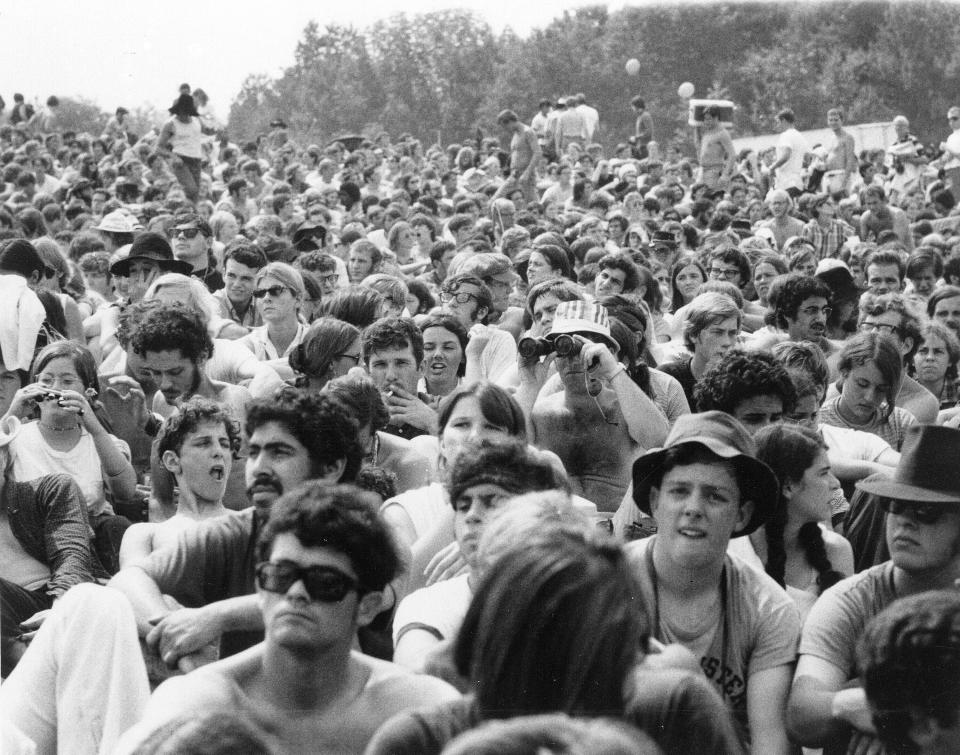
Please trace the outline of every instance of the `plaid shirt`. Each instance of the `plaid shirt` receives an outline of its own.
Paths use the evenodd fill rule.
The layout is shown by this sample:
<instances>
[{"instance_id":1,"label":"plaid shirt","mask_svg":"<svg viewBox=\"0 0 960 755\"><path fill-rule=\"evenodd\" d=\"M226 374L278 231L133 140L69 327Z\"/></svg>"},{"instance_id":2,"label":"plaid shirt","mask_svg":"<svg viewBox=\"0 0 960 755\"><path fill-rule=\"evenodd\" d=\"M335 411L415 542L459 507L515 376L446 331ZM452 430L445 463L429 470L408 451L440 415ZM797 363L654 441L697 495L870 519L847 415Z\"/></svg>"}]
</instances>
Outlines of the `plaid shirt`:
<instances>
[{"instance_id":1,"label":"plaid shirt","mask_svg":"<svg viewBox=\"0 0 960 755\"><path fill-rule=\"evenodd\" d=\"M816 256L818 260L831 257L838 257L841 248L847 239L854 234L854 229L843 221L833 219L825 231L816 220L811 220L804 227L801 235L804 240L810 242L814 247Z\"/></svg>"}]
</instances>

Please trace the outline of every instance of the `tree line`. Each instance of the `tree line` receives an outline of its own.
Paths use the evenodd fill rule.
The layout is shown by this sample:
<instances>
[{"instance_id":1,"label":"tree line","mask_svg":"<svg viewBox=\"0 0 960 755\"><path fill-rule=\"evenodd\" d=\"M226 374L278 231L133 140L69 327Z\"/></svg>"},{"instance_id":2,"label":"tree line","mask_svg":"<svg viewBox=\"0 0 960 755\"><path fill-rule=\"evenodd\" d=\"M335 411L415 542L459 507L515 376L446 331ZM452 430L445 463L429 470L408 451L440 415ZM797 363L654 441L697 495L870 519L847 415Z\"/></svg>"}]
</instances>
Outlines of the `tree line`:
<instances>
[{"instance_id":1,"label":"tree line","mask_svg":"<svg viewBox=\"0 0 960 755\"><path fill-rule=\"evenodd\" d=\"M945 110L960 99L960 44L960 5L942 2L872 2L720 4L629 7L611 12L604 6L584 7L564 14L522 39L508 28L498 35L479 16L465 10L394 16L361 31L348 26L310 22L296 48L293 64L277 78L251 74L230 107L229 126L231 138L249 138L268 130L270 120L281 117L300 140L322 143L346 133L409 132L428 144L454 142L493 127L497 111L509 106L529 121L540 98L583 92L602 115L603 141L612 145L632 133L634 118L628 100L639 93L655 116L661 141L681 133L687 109L675 90L682 81L694 82L698 97L719 96L737 103L736 135L769 133L773 115L782 107L793 107L801 128L823 127L827 108L842 105L850 122L884 120L903 112L923 139L938 143L946 134ZM630 77L623 66L630 57L641 61L640 74Z\"/></svg>"}]
</instances>

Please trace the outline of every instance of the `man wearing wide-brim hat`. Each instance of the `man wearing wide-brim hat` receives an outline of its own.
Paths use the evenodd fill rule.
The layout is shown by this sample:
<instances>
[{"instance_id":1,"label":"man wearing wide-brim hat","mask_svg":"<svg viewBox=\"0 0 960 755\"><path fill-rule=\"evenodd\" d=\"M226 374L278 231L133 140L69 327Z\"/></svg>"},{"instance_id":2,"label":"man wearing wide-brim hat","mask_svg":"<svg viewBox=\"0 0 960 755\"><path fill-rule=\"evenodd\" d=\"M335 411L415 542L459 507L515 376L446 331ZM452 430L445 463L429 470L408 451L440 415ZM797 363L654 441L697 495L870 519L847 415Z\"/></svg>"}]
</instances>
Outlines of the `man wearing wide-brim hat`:
<instances>
[{"instance_id":1,"label":"man wearing wide-brim hat","mask_svg":"<svg viewBox=\"0 0 960 755\"><path fill-rule=\"evenodd\" d=\"M639 510L656 521L656 534L630 543L625 548L651 621L651 637L663 644L680 644L692 652L731 712L745 751L784 754L793 752L785 734L784 711L800 629L799 613L791 598L772 578L726 551L731 538L750 534L765 523L779 497L779 486L773 471L756 457L756 444L742 424L725 412L713 411L679 416L661 448L652 449L638 458L633 465L633 501Z\"/></svg>"},{"instance_id":2,"label":"man wearing wide-brim hat","mask_svg":"<svg viewBox=\"0 0 960 755\"><path fill-rule=\"evenodd\" d=\"M808 747L826 746L825 752L844 752L851 736L865 743L874 734L873 721L863 689L848 684L856 678L856 643L871 618L896 599L934 589L955 589L960 569L960 430L931 425L910 427L902 448L902 456L892 478L874 475L858 483L858 488L877 497L874 503L887 511L885 535L891 559L843 580L825 592L811 610L803 630L798 664L790 699L788 724L795 740Z\"/></svg>"},{"instance_id":3,"label":"man wearing wide-brim hat","mask_svg":"<svg viewBox=\"0 0 960 755\"><path fill-rule=\"evenodd\" d=\"M166 239L158 234L148 232L139 235L134 241L128 254L114 262L110 268L111 275L127 279L126 292L132 301L139 301L149 286L160 273L175 272L187 275L191 275L192 267L188 262L174 259L172 248Z\"/></svg>"}]
</instances>

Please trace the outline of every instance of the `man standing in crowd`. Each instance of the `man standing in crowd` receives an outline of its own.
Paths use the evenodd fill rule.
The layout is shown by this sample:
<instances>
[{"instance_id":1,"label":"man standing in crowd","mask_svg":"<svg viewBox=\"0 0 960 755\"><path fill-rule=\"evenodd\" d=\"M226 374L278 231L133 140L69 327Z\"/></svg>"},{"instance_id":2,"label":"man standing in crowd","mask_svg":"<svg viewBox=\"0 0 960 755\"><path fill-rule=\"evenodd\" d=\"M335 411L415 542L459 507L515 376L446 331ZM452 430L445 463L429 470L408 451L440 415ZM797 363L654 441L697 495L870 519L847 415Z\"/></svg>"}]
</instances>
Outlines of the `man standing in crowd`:
<instances>
[{"instance_id":1,"label":"man standing in crowd","mask_svg":"<svg viewBox=\"0 0 960 755\"><path fill-rule=\"evenodd\" d=\"M857 172L858 164L853 136L843 129L843 111L839 108L831 108L827 113L827 124L833 133L833 138L829 144L824 166L827 175L834 171L841 171L841 177L836 184L837 189L832 185L822 185L822 190L832 194L838 191L845 193L851 179Z\"/></svg>"},{"instance_id":2,"label":"man standing in crowd","mask_svg":"<svg viewBox=\"0 0 960 755\"><path fill-rule=\"evenodd\" d=\"M709 189L724 188L734 171L736 163L736 151L728 131L720 122L721 112L719 106L711 105L703 109L703 126L695 131L695 136L699 142L698 151L701 170L701 180Z\"/></svg>"},{"instance_id":3,"label":"man standing in crowd","mask_svg":"<svg viewBox=\"0 0 960 755\"><path fill-rule=\"evenodd\" d=\"M537 201L536 180L536 170L540 157L540 149L536 135L533 129L521 123L515 113L510 110L503 110L498 117L498 123L505 131L511 135L510 150L510 176L512 181L505 185L515 186L521 190L525 201L529 203Z\"/></svg>"},{"instance_id":4,"label":"man standing in crowd","mask_svg":"<svg viewBox=\"0 0 960 755\"><path fill-rule=\"evenodd\" d=\"M795 127L795 117L792 109L783 109L777 115L775 121L776 128L781 132L777 145L777 159L770 168L776 177L774 188L785 191L794 199L802 193L803 185L803 169L804 159L809 150L807 142Z\"/></svg>"}]
</instances>

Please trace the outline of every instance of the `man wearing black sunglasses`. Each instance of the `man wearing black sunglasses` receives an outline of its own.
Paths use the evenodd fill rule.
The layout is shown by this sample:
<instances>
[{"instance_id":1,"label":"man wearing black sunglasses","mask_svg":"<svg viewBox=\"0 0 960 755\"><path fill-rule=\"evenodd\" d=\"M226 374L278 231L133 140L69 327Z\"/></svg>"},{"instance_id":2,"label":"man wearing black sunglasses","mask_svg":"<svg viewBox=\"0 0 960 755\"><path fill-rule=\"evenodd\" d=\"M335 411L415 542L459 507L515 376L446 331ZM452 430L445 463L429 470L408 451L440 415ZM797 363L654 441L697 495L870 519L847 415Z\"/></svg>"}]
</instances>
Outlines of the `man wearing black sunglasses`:
<instances>
[{"instance_id":1,"label":"man wearing black sunglasses","mask_svg":"<svg viewBox=\"0 0 960 755\"><path fill-rule=\"evenodd\" d=\"M331 486L313 482L281 498L256 543L256 594L265 631L265 641L240 655L206 667L191 675L170 679L156 690L140 723L129 734L128 745L141 740L170 721L203 710L222 710L252 723L276 752L361 753L378 727L396 713L458 699L455 688L434 677L409 673L395 665L352 650L357 628L370 623L380 609L382 590L399 573L400 559L387 525L378 515L372 497L350 486Z\"/></svg>"},{"instance_id":2,"label":"man wearing black sunglasses","mask_svg":"<svg viewBox=\"0 0 960 755\"><path fill-rule=\"evenodd\" d=\"M189 263L192 269L191 275L201 280L212 293L224 288L224 281L211 256L212 228L196 213L189 212L177 215L168 233L171 245L176 259Z\"/></svg>"},{"instance_id":3,"label":"man wearing black sunglasses","mask_svg":"<svg viewBox=\"0 0 960 755\"><path fill-rule=\"evenodd\" d=\"M803 629L799 657L788 708L788 728L794 740L807 747L824 747L824 753L847 752L848 740L852 751L865 752L875 734L875 722L862 687L857 683L856 644L870 619L897 599L929 590L954 589L960 574L960 478L956 468L960 453L960 430L924 424L910 428L903 446L902 457L892 478L876 474L857 484L858 489L877 496L886 513L886 539L891 559L844 580L827 590L813 607Z\"/></svg>"},{"instance_id":4,"label":"man wearing black sunglasses","mask_svg":"<svg viewBox=\"0 0 960 755\"><path fill-rule=\"evenodd\" d=\"M246 487L252 506L233 516L215 518L183 534L174 546L153 553L148 557L120 570L109 584L125 593L133 606L140 635L167 666L187 671L210 660L207 648L220 638L220 658L245 649L262 639L262 620L254 598L254 545L276 499L309 479L331 484L354 481L363 459L356 423L336 402L324 395L304 395L291 389L281 389L274 399L255 401L248 407L245 431L247 448ZM171 596L185 608L171 610L164 596Z\"/></svg>"}]
</instances>

